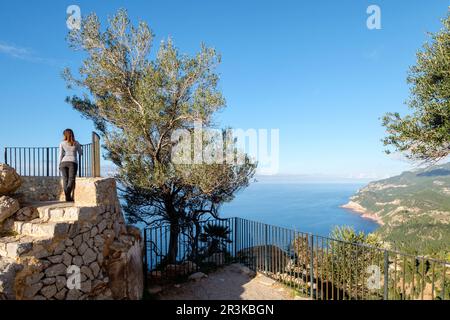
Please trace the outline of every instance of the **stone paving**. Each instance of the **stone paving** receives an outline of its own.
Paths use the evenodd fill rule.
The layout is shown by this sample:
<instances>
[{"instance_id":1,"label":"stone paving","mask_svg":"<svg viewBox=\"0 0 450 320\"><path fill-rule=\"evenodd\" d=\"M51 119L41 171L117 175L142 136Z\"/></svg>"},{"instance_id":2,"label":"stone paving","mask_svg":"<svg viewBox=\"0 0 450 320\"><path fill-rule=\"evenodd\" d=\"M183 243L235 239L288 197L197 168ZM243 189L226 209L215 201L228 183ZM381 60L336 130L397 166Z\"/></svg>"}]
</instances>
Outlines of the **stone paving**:
<instances>
[{"instance_id":1,"label":"stone paving","mask_svg":"<svg viewBox=\"0 0 450 320\"><path fill-rule=\"evenodd\" d=\"M278 283L272 279L260 273L255 274L247 268L237 264L233 264L224 267L210 274L205 278L195 281L191 281L184 283L163 288L163 291L157 295L158 299L165 300L296 300L301 298L295 295L292 290Z\"/></svg>"}]
</instances>

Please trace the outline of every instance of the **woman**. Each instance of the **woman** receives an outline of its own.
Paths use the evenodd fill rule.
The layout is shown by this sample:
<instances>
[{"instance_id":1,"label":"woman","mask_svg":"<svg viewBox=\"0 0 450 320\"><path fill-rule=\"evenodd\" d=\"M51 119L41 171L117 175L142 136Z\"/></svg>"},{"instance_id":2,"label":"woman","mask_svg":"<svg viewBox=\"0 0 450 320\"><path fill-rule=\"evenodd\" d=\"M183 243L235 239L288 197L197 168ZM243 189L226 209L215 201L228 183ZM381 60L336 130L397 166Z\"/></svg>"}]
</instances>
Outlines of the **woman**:
<instances>
[{"instance_id":1,"label":"woman","mask_svg":"<svg viewBox=\"0 0 450 320\"><path fill-rule=\"evenodd\" d=\"M63 133L64 140L60 144L59 148L60 160L60 164L59 168L63 177L63 187L65 195L66 202L73 202L73 192L75 188L75 181L77 173L78 167L78 156L83 154L81 146L75 139L74 132L70 129L66 129Z\"/></svg>"}]
</instances>

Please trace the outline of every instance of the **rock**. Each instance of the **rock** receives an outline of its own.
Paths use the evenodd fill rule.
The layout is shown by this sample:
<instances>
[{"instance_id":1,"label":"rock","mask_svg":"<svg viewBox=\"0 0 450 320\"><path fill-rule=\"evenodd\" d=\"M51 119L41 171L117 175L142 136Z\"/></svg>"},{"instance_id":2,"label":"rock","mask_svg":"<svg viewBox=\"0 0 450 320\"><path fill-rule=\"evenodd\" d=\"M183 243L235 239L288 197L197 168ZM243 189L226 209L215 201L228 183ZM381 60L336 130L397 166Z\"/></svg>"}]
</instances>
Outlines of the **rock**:
<instances>
[{"instance_id":1,"label":"rock","mask_svg":"<svg viewBox=\"0 0 450 320\"><path fill-rule=\"evenodd\" d=\"M83 234L88 233L90 234L90 230L93 228L93 224L89 223L90 222L86 222L84 223L83 223L81 227L82 227L80 231L80 235L81 233L83 237L84 240L86 236ZM86 212L86 210L83 210L83 212ZM82 208L85 209L87 208Z\"/></svg>"},{"instance_id":2,"label":"rock","mask_svg":"<svg viewBox=\"0 0 450 320\"><path fill-rule=\"evenodd\" d=\"M82 282L80 286L80 290L85 293L89 293L90 292L92 287L92 283L91 280L87 280L83 282Z\"/></svg>"},{"instance_id":3,"label":"rock","mask_svg":"<svg viewBox=\"0 0 450 320\"><path fill-rule=\"evenodd\" d=\"M55 255L59 255L63 253L66 249L66 247L64 243L65 242L59 242L56 247L55 246L54 253Z\"/></svg>"},{"instance_id":4,"label":"rock","mask_svg":"<svg viewBox=\"0 0 450 320\"><path fill-rule=\"evenodd\" d=\"M42 301L40 300L44 301L42 300L47 300L44 296L40 295L35 295L37 296L34 296L32 300L37 300Z\"/></svg>"},{"instance_id":5,"label":"rock","mask_svg":"<svg viewBox=\"0 0 450 320\"><path fill-rule=\"evenodd\" d=\"M54 295L55 299L60 300L65 300L66 295L67 291L67 290L68 289L64 288L61 290L56 294Z\"/></svg>"},{"instance_id":6,"label":"rock","mask_svg":"<svg viewBox=\"0 0 450 320\"><path fill-rule=\"evenodd\" d=\"M65 242L65 244L68 248L69 247L73 245L73 240L69 239L68 238Z\"/></svg>"},{"instance_id":7,"label":"rock","mask_svg":"<svg viewBox=\"0 0 450 320\"><path fill-rule=\"evenodd\" d=\"M0 224L0 231L6 231L7 233L14 230L14 224L15 220L14 220L13 216L11 217L6 219L1 223Z\"/></svg>"},{"instance_id":8,"label":"rock","mask_svg":"<svg viewBox=\"0 0 450 320\"><path fill-rule=\"evenodd\" d=\"M5 164L0 164L0 196L10 194L17 190L21 185L21 180L15 169Z\"/></svg>"},{"instance_id":9,"label":"rock","mask_svg":"<svg viewBox=\"0 0 450 320\"><path fill-rule=\"evenodd\" d=\"M105 269L107 270L109 279L110 287L114 299L122 299L139 300L142 298L144 278L143 271L143 265L142 252L140 242L136 241L135 245L122 247L118 246L119 251L113 251L107 261L108 263Z\"/></svg>"},{"instance_id":10,"label":"rock","mask_svg":"<svg viewBox=\"0 0 450 320\"><path fill-rule=\"evenodd\" d=\"M68 291L66 298L66 300L78 300L82 294L83 293L79 290L75 289L72 289Z\"/></svg>"},{"instance_id":11,"label":"rock","mask_svg":"<svg viewBox=\"0 0 450 320\"><path fill-rule=\"evenodd\" d=\"M42 272L40 273L35 273L27 277L26 276L25 284L28 285L32 285L38 282L43 278L45 274Z\"/></svg>"},{"instance_id":12,"label":"rock","mask_svg":"<svg viewBox=\"0 0 450 320\"><path fill-rule=\"evenodd\" d=\"M84 264L88 265L97 259L97 255L92 249L88 248L84 254L83 257Z\"/></svg>"},{"instance_id":13,"label":"rock","mask_svg":"<svg viewBox=\"0 0 450 320\"><path fill-rule=\"evenodd\" d=\"M42 288L40 292L41 292L42 295L48 299L52 298L57 292L57 290L56 285L50 285Z\"/></svg>"},{"instance_id":14,"label":"rock","mask_svg":"<svg viewBox=\"0 0 450 320\"><path fill-rule=\"evenodd\" d=\"M52 278L46 278L41 282L45 285L51 285L55 283L56 282L56 278L54 277L50 277Z\"/></svg>"},{"instance_id":15,"label":"rock","mask_svg":"<svg viewBox=\"0 0 450 320\"><path fill-rule=\"evenodd\" d=\"M250 277L254 277L256 275L255 271L254 271L250 269L246 266L242 265L238 263L235 263L230 266L237 272L239 272L246 275Z\"/></svg>"},{"instance_id":16,"label":"rock","mask_svg":"<svg viewBox=\"0 0 450 320\"><path fill-rule=\"evenodd\" d=\"M72 224L69 230L69 232L68 236L73 240L79 233L80 228L79 223L75 223L73 224Z\"/></svg>"},{"instance_id":17,"label":"rock","mask_svg":"<svg viewBox=\"0 0 450 320\"><path fill-rule=\"evenodd\" d=\"M57 276L56 279L56 286L58 291L62 290L65 286L66 288L67 280L65 276Z\"/></svg>"},{"instance_id":18,"label":"rock","mask_svg":"<svg viewBox=\"0 0 450 320\"><path fill-rule=\"evenodd\" d=\"M101 233L102 233L102 232L107 226L107 224L106 220L102 220L98 225L97 228L98 226L98 232Z\"/></svg>"},{"instance_id":19,"label":"rock","mask_svg":"<svg viewBox=\"0 0 450 320\"><path fill-rule=\"evenodd\" d=\"M81 255L83 255L89 247L85 242L81 244L78 249L78 253Z\"/></svg>"},{"instance_id":20,"label":"rock","mask_svg":"<svg viewBox=\"0 0 450 320\"><path fill-rule=\"evenodd\" d=\"M60 264L54 265L50 267L45 270L46 277L52 277L61 275L65 275L67 271L67 267L63 264L61 262Z\"/></svg>"},{"instance_id":21,"label":"rock","mask_svg":"<svg viewBox=\"0 0 450 320\"><path fill-rule=\"evenodd\" d=\"M90 236L91 238L96 236L98 233L98 229L95 225L91 230L90 232Z\"/></svg>"},{"instance_id":22,"label":"rock","mask_svg":"<svg viewBox=\"0 0 450 320\"><path fill-rule=\"evenodd\" d=\"M72 257L69 253L65 252L62 255L63 259L62 261L67 267L71 265L72 261Z\"/></svg>"},{"instance_id":23,"label":"rock","mask_svg":"<svg viewBox=\"0 0 450 320\"><path fill-rule=\"evenodd\" d=\"M202 278L206 278L207 276L207 275L201 272L197 272L192 274L188 277L189 280L198 281L202 279Z\"/></svg>"},{"instance_id":24,"label":"rock","mask_svg":"<svg viewBox=\"0 0 450 320\"><path fill-rule=\"evenodd\" d=\"M43 246L42 245L38 245L36 246L35 246L33 255L38 259L42 259L47 257L51 255L50 254L47 249Z\"/></svg>"},{"instance_id":25,"label":"rock","mask_svg":"<svg viewBox=\"0 0 450 320\"><path fill-rule=\"evenodd\" d=\"M80 234L81 233L91 232L89 231L95 226L91 223L89 222L84 222L81 226ZM83 210L83 211L86 216L90 215L94 215L93 211L96 211L94 210L86 210L88 208L84 208L85 210ZM92 213L89 214L87 213L88 211Z\"/></svg>"},{"instance_id":26,"label":"rock","mask_svg":"<svg viewBox=\"0 0 450 320\"><path fill-rule=\"evenodd\" d=\"M97 262L93 262L89 267L91 270L95 278L96 277L97 277L100 271L100 268Z\"/></svg>"},{"instance_id":27,"label":"rock","mask_svg":"<svg viewBox=\"0 0 450 320\"><path fill-rule=\"evenodd\" d=\"M20 205L18 201L16 199L6 196L0 196L0 223L10 217L14 214L20 209Z\"/></svg>"},{"instance_id":28,"label":"rock","mask_svg":"<svg viewBox=\"0 0 450 320\"><path fill-rule=\"evenodd\" d=\"M83 241L83 236L80 234L78 235L73 239L74 245L76 248L80 248L79 247Z\"/></svg>"},{"instance_id":29,"label":"rock","mask_svg":"<svg viewBox=\"0 0 450 320\"><path fill-rule=\"evenodd\" d=\"M88 232L90 231L86 232L82 234L83 238L83 242L87 242L89 240L90 236L90 232Z\"/></svg>"},{"instance_id":30,"label":"rock","mask_svg":"<svg viewBox=\"0 0 450 320\"><path fill-rule=\"evenodd\" d=\"M102 236L100 235L96 235L94 238L94 242L95 246L99 247L103 246L104 242L105 242Z\"/></svg>"},{"instance_id":31,"label":"rock","mask_svg":"<svg viewBox=\"0 0 450 320\"><path fill-rule=\"evenodd\" d=\"M81 272L87 276L90 280L93 280L95 278L92 271L89 267L85 266L82 266L81 268Z\"/></svg>"},{"instance_id":32,"label":"rock","mask_svg":"<svg viewBox=\"0 0 450 320\"><path fill-rule=\"evenodd\" d=\"M63 256L61 255L57 255L55 256L49 256L47 259L54 264L57 264L62 262L63 260Z\"/></svg>"},{"instance_id":33,"label":"rock","mask_svg":"<svg viewBox=\"0 0 450 320\"><path fill-rule=\"evenodd\" d=\"M16 218L13 220L20 221L29 221L39 217L39 214L36 208L32 207L24 207L17 211L14 218Z\"/></svg>"},{"instance_id":34,"label":"rock","mask_svg":"<svg viewBox=\"0 0 450 320\"><path fill-rule=\"evenodd\" d=\"M14 281L16 274L21 268L18 264L16 264L14 260L7 259L0 256L0 296L4 296L5 299L15 299Z\"/></svg>"},{"instance_id":35,"label":"rock","mask_svg":"<svg viewBox=\"0 0 450 320\"><path fill-rule=\"evenodd\" d=\"M70 248L69 246L66 250L67 253L73 256L79 255L78 254L78 252L76 248L72 246Z\"/></svg>"},{"instance_id":36,"label":"rock","mask_svg":"<svg viewBox=\"0 0 450 320\"><path fill-rule=\"evenodd\" d=\"M149 294L154 295L155 295L163 291L162 287L157 285L149 286L147 290Z\"/></svg>"},{"instance_id":37,"label":"rock","mask_svg":"<svg viewBox=\"0 0 450 320\"><path fill-rule=\"evenodd\" d=\"M80 267L83 265L83 260L81 256L77 256L73 257L72 263L77 266Z\"/></svg>"},{"instance_id":38,"label":"rock","mask_svg":"<svg viewBox=\"0 0 450 320\"><path fill-rule=\"evenodd\" d=\"M104 290L104 292L99 295L94 299L98 300L113 300L112 295L112 291L108 288Z\"/></svg>"},{"instance_id":39,"label":"rock","mask_svg":"<svg viewBox=\"0 0 450 320\"><path fill-rule=\"evenodd\" d=\"M40 282L39 282L32 285L26 287L24 292L24 296L26 299L30 299L34 297L39 291L43 286L44 285Z\"/></svg>"}]
</instances>

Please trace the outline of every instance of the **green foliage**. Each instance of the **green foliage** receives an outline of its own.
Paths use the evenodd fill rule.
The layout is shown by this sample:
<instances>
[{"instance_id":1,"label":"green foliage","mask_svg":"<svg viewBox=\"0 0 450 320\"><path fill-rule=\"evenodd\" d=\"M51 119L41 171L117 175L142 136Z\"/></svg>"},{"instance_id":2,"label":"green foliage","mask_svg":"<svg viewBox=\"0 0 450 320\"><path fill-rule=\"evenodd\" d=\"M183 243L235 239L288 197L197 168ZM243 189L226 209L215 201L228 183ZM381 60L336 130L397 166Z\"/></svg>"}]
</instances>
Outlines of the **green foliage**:
<instances>
[{"instance_id":1,"label":"green foliage","mask_svg":"<svg viewBox=\"0 0 450 320\"><path fill-rule=\"evenodd\" d=\"M204 228L204 232L200 236L200 241L207 243L206 254L208 256L214 253L226 252L227 245L232 242L229 238L231 231L227 226L223 226L215 224L207 223Z\"/></svg>"},{"instance_id":2,"label":"green foliage","mask_svg":"<svg viewBox=\"0 0 450 320\"><path fill-rule=\"evenodd\" d=\"M442 159L450 153L450 34L450 13L443 21L443 28L431 36L431 42L424 45L422 50L418 52L416 65L411 68L407 81L411 86L411 97L407 105L413 110L412 114L403 117L398 113L389 113L384 116L383 123L387 130L388 135L384 140L384 144L393 148L387 150L387 154L393 150L405 153L408 158L427 162Z\"/></svg>"},{"instance_id":3,"label":"green foliage","mask_svg":"<svg viewBox=\"0 0 450 320\"><path fill-rule=\"evenodd\" d=\"M367 297L370 294L377 294L377 292L373 292L367 287L367 282L369 275L368 270L369 266L374 266L382 267L383 257L382 243L379 237L374 234L366 234L362 232L357 233L352 227L344 226L336 227L330 234L331 241L329 244L329 253L326 257L326 277L332 282L335 287L344 292L349 296Z\"/></svg>"},{"instance_id":4,"label":"green foliage","mask_svg":"<svg viewBox=\"0 0 450 320\"><path fill-rule=\"evenodd\" d=\"M366 234L362 231L356 232L353 227L347 226L337 226L330 232L330 238L343 242L361 244L379 248L381 247L381 239L377 235L372 233Z\"/></svg>"},{"instance_id":5,"label":"green foliage","mask_svg":"<svg viewBox=\"0 0 450 320\"><path fill-rule=\"evenodd\" d=\"M173 161L172 156L180 141L173 139L173 135L181 129L192 135L195 122L206 128L213 126L213 114L225 106L225 101L218 87L219 78L215 70L221 59L216 51L203 45L198 53L192 57L180 53L171 40L162 42L153 61L149 56L152 45L153 33L145 22L139 22L138 26L132 26L125 10L120 10L109 21L108 27L103 32L97 15L91 14L83 19L81 30L73 29L68 36L70 48L83 51L86 55L82 66L79 70L79 79L75 78L68 69L63 73L69 87L75 85L86 91L82 96L74 96L66 100L84 116L92 120L102 134L108 157L118 168L117 178L123 187L123 196L127 204L125 208L130 223L142 222L147 224L170 223L169 262L175 261L180 228L200 220L206 214L217 216L220 205L233 199L235 193L249 184L256 166L247 156L235 153L245 160L238 162L180 164ZM200 136L204 147L215 142L204 135ZM224 148L235 147L227 144Z\"/></svg>"}]
</instances>

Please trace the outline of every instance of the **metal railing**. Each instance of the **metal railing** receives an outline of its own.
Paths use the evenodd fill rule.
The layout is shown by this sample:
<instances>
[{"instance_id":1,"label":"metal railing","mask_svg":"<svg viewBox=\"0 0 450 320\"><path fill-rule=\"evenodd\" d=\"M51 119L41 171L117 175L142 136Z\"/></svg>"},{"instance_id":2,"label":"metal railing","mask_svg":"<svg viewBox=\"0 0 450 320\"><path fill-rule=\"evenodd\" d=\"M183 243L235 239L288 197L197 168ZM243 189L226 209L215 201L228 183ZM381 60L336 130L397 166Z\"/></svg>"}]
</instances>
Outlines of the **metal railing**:
<instances>
[{"instance_id":1,"label":"metal railing","mask_svg":"<svg viewBox=\"0 0 450 320\"><path fill-rule=\"evenodd\" d=\"M254 271L261 272L291 288L299 294L313 299L328 300L450 300L450 263L423 256L416 256L363 244L347 242L239 218L204 221L197 227L188 226L180 228L177 252L175 261L168 261L170 230L169 225L144 229L145 253L145 264L149 282L172 281L196 271L206 268L211 264L218 266L234 262L242 263ZM207 224L222 226L228 230L228 238L220 252L205 254L209 242L195 244L195 234L202 234Z\"/></svg>"},{"instance_id":2,"label":"metal railing","mask_svg":"<svg viewBox=\"0 0 450 320\"><path fill-rule=\"evenodd\" d=\"M4 162L15 169L20 176L41 176L56 177L61 176L59 168L59 147L4 147ZM83 155L80 155L78 161L78 177L96 177L100 176L100 138L94 131L92 134L92 142L88 144L82 145Z\"/></svg>"}]
</instances>

